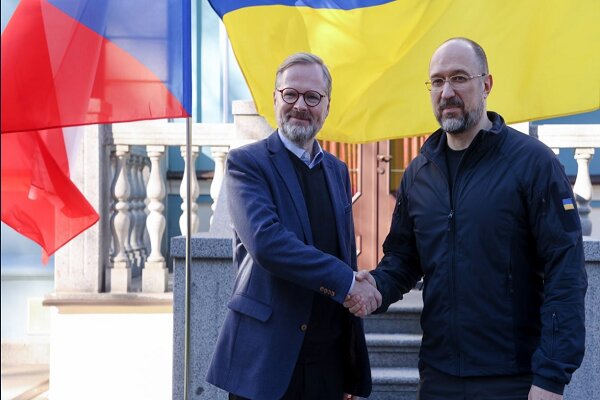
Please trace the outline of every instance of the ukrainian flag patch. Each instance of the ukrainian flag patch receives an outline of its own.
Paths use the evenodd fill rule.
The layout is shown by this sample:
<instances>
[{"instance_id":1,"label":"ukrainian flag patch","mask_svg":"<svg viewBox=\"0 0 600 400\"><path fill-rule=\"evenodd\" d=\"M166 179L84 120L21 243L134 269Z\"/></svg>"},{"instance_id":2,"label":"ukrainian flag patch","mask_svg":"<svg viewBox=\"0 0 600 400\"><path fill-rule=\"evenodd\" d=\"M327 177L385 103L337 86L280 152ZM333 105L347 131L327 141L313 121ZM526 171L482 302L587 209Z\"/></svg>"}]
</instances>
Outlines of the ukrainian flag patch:
<instances>
[{"instance_id":1,"label":"ukrainian flag patch","mask_svg":"<svg viewBox=\"0 0 600 400\"><path fill-rule=\"evenodd\" d=\"M562 201L563 207L565 211L573 210L574 208L573 200L570 198L565 198L567 199L562 199Z\"/></svg>"}]
</instances>

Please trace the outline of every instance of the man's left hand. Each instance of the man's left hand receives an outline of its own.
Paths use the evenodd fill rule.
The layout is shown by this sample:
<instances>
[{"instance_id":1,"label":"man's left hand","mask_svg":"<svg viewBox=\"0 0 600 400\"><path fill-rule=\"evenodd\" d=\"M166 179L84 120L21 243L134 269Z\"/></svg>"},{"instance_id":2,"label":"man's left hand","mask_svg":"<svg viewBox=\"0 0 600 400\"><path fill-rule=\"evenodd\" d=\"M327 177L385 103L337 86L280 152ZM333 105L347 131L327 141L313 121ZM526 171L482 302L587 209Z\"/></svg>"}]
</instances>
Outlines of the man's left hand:
<instances>
[{"instance_id":1,"label":"man's left hand","mask_svg":"<svg viewBox=\"0 0 600 400\"><path fill-rule=\"evenodd\" d=\"M528 400L563 400L563 395L557 394L543 389L534 385L532 385L531 389L528 396Z\"/></svg>"}]
</instances>

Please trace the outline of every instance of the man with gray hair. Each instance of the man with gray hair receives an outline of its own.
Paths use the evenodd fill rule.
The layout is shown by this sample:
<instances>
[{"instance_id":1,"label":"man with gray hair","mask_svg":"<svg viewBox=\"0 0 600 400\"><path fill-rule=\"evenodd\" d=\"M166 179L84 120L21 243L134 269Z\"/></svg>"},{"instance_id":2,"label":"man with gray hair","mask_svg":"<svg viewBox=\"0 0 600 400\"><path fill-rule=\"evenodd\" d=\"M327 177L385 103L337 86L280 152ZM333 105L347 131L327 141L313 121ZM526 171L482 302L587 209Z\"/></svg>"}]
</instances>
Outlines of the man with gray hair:
<instances>
[{"instance_id":1,"label":"man with gray hair","mask_svg":"<svg viewBox=\"0 0 600 400\"><path fill-rule=\"evenodd\" d=\"M224 186L234 230L234 263L238 270L233 293L208 373L207 381L231 393L229 399L258 399L340 400L349 396L369 396L371 389L370 369L361 319L350 314L341 304L348 294L369 300L364 306L366 312L379 307L382 296L366 281L354 281L357 264L349 173L346 165L322 149L315 139L329 112L332 83L330 73L319 57L306 53L297 53L287 58L277 71L273 97L278 129L266 139L231 151L228 156Z\"/></svg>"}]
</instances>

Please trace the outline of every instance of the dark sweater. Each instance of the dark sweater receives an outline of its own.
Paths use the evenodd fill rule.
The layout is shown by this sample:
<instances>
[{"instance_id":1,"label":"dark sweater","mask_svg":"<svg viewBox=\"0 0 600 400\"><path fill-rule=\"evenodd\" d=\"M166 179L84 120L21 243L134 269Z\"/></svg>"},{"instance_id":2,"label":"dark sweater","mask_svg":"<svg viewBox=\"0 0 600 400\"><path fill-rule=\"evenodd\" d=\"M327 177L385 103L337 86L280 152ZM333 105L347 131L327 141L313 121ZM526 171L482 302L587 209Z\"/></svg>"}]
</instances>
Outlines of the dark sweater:
<instances>
[{"instance_id":1,"label":"dark sweater","mask_svg":"<svg viewBox=\"0 0 600 400\"><path fill-rule=\"evenodd\" d=\"M306 205L310 223L314 246L318 249L339 258L338 236L332 204L323 169L323 162L311 169L296 156L288 151L296 172ZM349 320L342 305L319 293L315 293L309 323L300 357L299 362L311 362L333 357L339 358L340 339Z\"/></svg>"}]
</instances>

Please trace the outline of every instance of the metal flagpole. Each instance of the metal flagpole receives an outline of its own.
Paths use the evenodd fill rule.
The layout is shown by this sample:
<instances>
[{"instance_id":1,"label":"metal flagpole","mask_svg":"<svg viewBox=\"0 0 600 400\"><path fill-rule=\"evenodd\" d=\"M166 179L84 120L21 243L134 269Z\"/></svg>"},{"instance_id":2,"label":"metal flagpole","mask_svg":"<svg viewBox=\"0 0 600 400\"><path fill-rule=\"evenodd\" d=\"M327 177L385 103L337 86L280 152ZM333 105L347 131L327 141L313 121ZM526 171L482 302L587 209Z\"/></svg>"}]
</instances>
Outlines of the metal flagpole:
<instances>
[{"instance_id":1,"label":"metal flagpole","mask_svg":"<svg viewBox=\"0 0 600 400\"><path fill-rule=\"evenodd\" d=\"M184 370L183 374L184 382L183 386L184 392L184 400L188 400L189 372L189 356L190 334L190 325L189 321L190 315L190 299L191 277L191 183L191 179L195 179L195 166L191 165L191 150L192 128L191 116L186 119L186 151L185 164L187 169L186 190L186 210L187 216L186 220L185 251L185 284L184 327Z\"/></svg>"}]
</instances>

